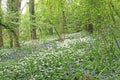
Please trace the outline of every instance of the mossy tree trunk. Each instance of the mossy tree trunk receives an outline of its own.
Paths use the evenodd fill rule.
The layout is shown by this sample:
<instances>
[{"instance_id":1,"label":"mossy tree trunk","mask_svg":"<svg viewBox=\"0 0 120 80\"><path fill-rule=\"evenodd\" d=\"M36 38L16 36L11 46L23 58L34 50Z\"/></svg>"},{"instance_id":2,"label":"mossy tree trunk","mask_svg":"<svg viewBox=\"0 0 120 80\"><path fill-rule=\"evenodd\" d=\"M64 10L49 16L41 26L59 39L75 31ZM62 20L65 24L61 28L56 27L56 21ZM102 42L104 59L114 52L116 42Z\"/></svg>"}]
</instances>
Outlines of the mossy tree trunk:
<instances>
[{"instance_id":1,"label":"mossy tree trunk","mask_svg":"<svg viewBox=\"0 0 120 80\"><path fill-rule=\"evenodd\" d=\"M31 24L30 22L30 27L31 39L37 39L36 32L36 26L34 25L35 23L35 7L34 9L35 5L34 3L36 2L33 0L29 0L29 8L30 18Z\"/></svg>"},{"instance_id":2,"label":"mossy tree trunk","mask_svg":"<svg viewBox=\"0 0 120 80\"><path fill-rule=\"evenodd\" d=\"M0 47L3 47L3 41L2 30L2 26L0 26ZM0 1L0 24L2 21L2 13L1 4L1 0Z\"/></svg>"},{"instance_id":3,"label":"mossy tree trunk","mask_svg":"<svg viewBox=\"0 0 120 80\"><path fill-rule=\"evenodd\" d=\"M8 20L10 21L8 23L11 28L14 32L15 33L11 32L11 30L9 30L10 42L10 47L20 47L19 40L19 22L20 16L19 18L20 14L20 10L21 0L8 0L7 5L8 3L7 7L7 11L9 15Z\"/></svg>"},{"instance_id":4,"label":"mossy tree trunk","mask_svg":"<svg viewBox=\"0 0 120 80\"><path fill-rule=\"evenodd\" d=\"M0 25L0 47L3 47L3 42L2 31L2 27Z\"/></svg>"},{"instance_id":5,"label":"mossy tree trunk","mask_svg":"<svg viewBox=\"0 0 120 80\"><path fill-rule=\"evenodd\" d=\"M87 25L85 26L85 30L91 34L93 33L93 24L91 22L91 13L89 9L87 15L88 20L87 21Z\"/></svg>"}]
</instances>

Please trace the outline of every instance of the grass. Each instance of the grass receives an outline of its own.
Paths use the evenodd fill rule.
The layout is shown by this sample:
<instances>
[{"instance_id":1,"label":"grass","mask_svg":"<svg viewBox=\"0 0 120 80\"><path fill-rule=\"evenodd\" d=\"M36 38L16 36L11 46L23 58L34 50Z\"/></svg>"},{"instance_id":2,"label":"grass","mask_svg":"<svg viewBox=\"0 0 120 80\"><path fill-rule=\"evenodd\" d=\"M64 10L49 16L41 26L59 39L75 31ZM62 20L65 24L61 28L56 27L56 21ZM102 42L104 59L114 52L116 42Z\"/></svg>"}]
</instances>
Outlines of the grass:
<instances>
[{"instance_id":1,"label":"grass","mask_svg":"<svg viewBox=\"0 0 120 80\"><path fill-rule=\"evenodd\" d=\"M120 53L119 49L115 48L117 47L113 45L112 48L114 49L111 49L111 44L107 45L107 49L106 51L106 46L104 45L104 41L101 39L84 38L84 39L77 38L75 39L67 39L63 42L54 42L58 44L59 45L51 45L53 46L48 48L42 49L37 49L30 55L22 58L17 62L14 63L14 61L15 60L8 62L2 62L3 67L2 65L0 68L0 79L3 80L46 80L119 80L120 78L120 58L119 60L120 54L118 53ZM11 63L13 63L14 64L8 65ZM28 51L30 50L28 47Z\"/></svg>"},{"instance_id":2,"label":"grass","mask_svg":"<svg viewBox=\"0 0 120 80\"><path fill-rule=\"evenodd\" d=\"M17 61L13 60L8 60L10 61L6 61L0 62L0 67L3 67L13 65L17 63Z\"/></svg>"}]
</instances>

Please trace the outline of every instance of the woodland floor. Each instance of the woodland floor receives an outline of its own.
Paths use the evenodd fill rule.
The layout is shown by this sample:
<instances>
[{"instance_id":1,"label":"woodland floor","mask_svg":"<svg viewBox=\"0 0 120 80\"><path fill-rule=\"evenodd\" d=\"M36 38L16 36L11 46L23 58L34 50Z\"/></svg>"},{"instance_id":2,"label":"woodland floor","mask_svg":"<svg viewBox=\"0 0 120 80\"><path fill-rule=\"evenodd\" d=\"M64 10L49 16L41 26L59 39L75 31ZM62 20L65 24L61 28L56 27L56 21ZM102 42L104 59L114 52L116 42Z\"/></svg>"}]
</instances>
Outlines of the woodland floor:
<instances>
[{"instance_id":1,"label":"woodland floor","mask_svg":"<svg viewBox=\"0 0 120 80\"><path fill-rule=\"evenodd\" d=\"M108 45L108 49L110 49L110 53L106 52L106 49L104 43L100 37L101 36L96 37L82 33L80 32L81 33L77 33L62 35L65 36L65 37L64 41L58 41L58 37L56 36L38 40L29 41L21 42L21 46L23 46L19 49L11 48L9 49L5 48L0 50L0 76L1 74L0 79L3 80L51 80L119 80L120 78L120 65L119 61L120 61L119 57L120 57L119 51L120 50L113 46L111 50L110 42Z\"/></svg>"},{"instance_id":2,"label":"woodland floor","mask_svg":"<svg viewBox=\"0 0 120 80\"><path fill-rule=\"evenodd\" d=\"M1 55L0 53L0 61L13 60L18 60L23 57L32 55L36 51L38 52L43 49L49 49L53 46L62 47L68 47L68 45L77 41L78 40L82 41L80 42L85 42L91 39L89 38L91 37L86 37L83 35L80 34L82 33L72 33L74 34L70 34L62 35L65 37L64 41L58 41L57 38L58 38L57 36L46 38L41 40L37 40L27 41L21 43L21 48L19 49L10 48L2 49L0 51Z\"/></svg>"}]
</instances>

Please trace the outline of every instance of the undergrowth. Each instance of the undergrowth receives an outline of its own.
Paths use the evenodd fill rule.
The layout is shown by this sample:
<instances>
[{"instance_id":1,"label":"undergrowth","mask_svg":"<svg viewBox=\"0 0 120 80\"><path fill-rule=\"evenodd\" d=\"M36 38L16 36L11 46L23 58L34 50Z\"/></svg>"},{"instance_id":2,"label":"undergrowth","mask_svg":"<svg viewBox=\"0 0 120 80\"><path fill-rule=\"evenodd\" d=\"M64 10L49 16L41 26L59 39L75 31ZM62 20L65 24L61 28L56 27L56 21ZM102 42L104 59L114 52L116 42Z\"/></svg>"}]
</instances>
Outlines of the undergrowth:
<instances>
[{"instance_id":1,"label":"undergrowth","mask_svg":"<svg viewBox=\"0 0 120 80\"><path fill-rule=\"evenodd\" d=\"M105 47L103 40L99 41L99 39L91 39L87 41L74 40L74 41L72 44L69 40L69 45L68 43L64 44L62 43L64 46L53 45L49 48L37 50L33 52L33 54L20 59L17 63L11 65L1 66L0 67L0 79L3 80L119 80L120 78L120 62L119 64L120 58L119 60L120 55L120 51L114 46L112 46L113 49L109 48L112 47L108 45L107 48L109 50L106 50L106 45Z\"/></svg>"}]
</instances>

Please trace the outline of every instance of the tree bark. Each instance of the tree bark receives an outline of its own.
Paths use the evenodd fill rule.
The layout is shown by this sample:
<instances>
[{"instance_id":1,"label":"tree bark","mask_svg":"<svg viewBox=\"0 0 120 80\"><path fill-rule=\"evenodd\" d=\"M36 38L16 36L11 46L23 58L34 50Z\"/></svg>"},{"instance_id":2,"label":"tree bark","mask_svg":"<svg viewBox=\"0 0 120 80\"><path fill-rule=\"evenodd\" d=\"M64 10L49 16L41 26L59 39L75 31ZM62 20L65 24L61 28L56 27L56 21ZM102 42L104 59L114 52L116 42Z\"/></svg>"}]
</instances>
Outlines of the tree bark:
<instances>
[{"instance_id":1,"label":"tree bark","mask_svg":"<svg viewBox=\"0 0 120 80\"><path fill-rule=\"evenodd\" d=\"M3 47L3 42L2 31L2 27L0 25L0 47Z\"/></svg>"},{"instance_id":2,"label":"tree bark","mask_svg":"<svg viewBox=\"0 0 120 80\"><path fill-rule=\"evenodd\" d=\"M29 7L30 19L31 22L30 27L31 39L37 39L36 32L36 26L34 25L35 23L35 7L34 9L35 5L34 2L36 1L33 0L29 0Z\"/></svg>"},{"instance_id":3,"label":"tree bark","mask_svg":"<svg viewBox=\"0 0 120 80\"><path fill-rule=\"evenodd\" d=\"M19 17L20 13L19 12L20 10L21 0L8 0L8 10L7 10L10 16L9 18L8 18L10 22L9 23L10 26L13 31L12 33L10 29L9 31L10 41L10 47L20 47L19 40L19 20L20 18ZM14 32L14 33L13 34L13 32Z\"/></svg>"},{"instance_id":4,"label":"tree bark","mask_svg":"<svg viewBox=\"0 0 120 80\"><path fill-rule=\"evenodd\" d=\"M0 47L3 47L3 41L2 30L2 26L0 25ZM2 13L1 4L1 0L0 1L0 16L1 20L0 18L0 24L2 22Z\"/></svg>"},{"instance_id":5,"label":"tree bark","mask_svg":"<svg viewBox=\"0 0 120 80\"><path fill-rule=\"evenodd\" d=\"M88 11L87 16L88 20L87 21L87 25L85 26L85 30L91 34L93 33L93 24L89 21L91 21L91 13L92 12Z\"/></svg>"}]
</instances>

